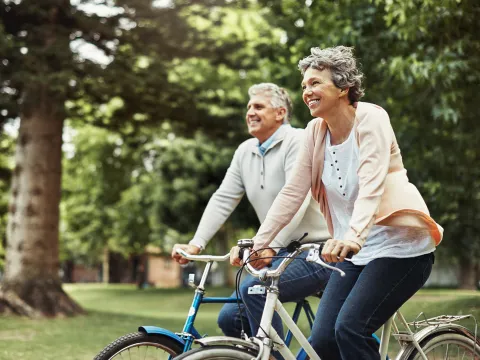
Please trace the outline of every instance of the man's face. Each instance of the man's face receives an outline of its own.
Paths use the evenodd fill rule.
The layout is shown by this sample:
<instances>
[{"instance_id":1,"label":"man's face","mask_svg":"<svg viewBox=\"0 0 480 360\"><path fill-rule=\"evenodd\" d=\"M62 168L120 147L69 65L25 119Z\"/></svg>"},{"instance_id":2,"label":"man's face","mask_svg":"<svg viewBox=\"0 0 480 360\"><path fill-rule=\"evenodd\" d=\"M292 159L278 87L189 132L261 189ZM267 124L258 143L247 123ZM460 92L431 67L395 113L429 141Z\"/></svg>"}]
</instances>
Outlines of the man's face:
<instances>
[{"instance_id":1,"label":"man's face","mask_svg":"<svg viewBox=\"0 0 480 360\"><path fill-rule=\"evenodd\" d=\"M247 105L246 121L249 133L258 139L261 143L268 139L282 124L285 113L285 108L272 108L270 100L270 96L259 94L251 97Z\"/></svg>"}]
</instances>

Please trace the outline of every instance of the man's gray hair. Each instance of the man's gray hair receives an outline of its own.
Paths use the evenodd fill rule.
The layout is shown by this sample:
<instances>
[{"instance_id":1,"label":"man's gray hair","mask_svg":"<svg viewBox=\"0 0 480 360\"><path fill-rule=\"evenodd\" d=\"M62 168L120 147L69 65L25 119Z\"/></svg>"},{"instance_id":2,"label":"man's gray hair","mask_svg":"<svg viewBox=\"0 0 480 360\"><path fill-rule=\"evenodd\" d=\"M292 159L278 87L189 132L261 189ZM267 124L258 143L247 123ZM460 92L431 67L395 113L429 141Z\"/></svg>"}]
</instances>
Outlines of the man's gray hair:
<instances>
[{"instance_id":1,"label":"man's gray hair","mask_svg":"<svg viewBox=\"0 0 480 360\"><path fill-rule=\"evenodd\" d=\"M298 62L298 67L303 76L309 67L319 70L329 69L332 75L332 81L337 88L344 89L349 89L348 96L351 104L357 102L364 94L364 90L362 86L363 73L358 69L356 60L353 54L353 47L339 46L322 49L318 47L311 48L311 54Z\"/></svg>"},{"instance_id":2,"label":"man's gray hair","mask_svg":"<svg viewBox=\"0 0 480 360\"><path fill-rule=\"evenodd\" d=\"M279 108L283 107L286 111L283 123L285 124L290 122L292 116L293 108L293 104L288 92L284 89L272 83L260 83L254 85L249 88L248 93L250 97L257 95L263 95L270 96L270 103L273 108Z\"/></svg>"}]
</instances>

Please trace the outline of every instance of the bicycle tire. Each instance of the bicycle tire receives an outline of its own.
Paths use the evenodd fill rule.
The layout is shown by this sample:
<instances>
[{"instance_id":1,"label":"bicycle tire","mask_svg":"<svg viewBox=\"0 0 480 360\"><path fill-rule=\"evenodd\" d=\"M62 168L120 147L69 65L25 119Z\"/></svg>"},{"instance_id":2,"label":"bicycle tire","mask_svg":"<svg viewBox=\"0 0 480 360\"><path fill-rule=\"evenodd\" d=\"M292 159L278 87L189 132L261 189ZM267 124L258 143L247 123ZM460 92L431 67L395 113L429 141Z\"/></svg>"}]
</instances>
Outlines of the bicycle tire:
<instances>
[{"instance_id":1,"label":"bicycle tire","mask_svg":"<svg viewBox=\"0 0 480 360\"><path fill-rule=\"evenodd\" d=\"M175 360L223 360L231 359L240 360L250 360L257 357L257 351L245 349L233 346L218 345L218 346L213 345L188 351L176 357L175 356Z\"/></svg>"},{"instance_id":2,"label":"bicycle tire","mask_svg":"<svg viewBox=\"0 0 480 360\"><path fill-rule=\"evenodd\" d=\"M137 332L125 335L117 339L105 347L99 354L95 356L94 360L101 360L122 359L122 354L128 353L129 357L128 358L132 360L139 359L150 359L147 355L149 347L154 348L156 352L155 359L169 359L170 356L175 356L183 352L183 345L176 341L166 336L142 333L144 332ZM158 352L158 350L162 350L164 354Z\"/></svg>"},{"instance_id":3,"label":"bicycle tire","mask_svg":"<svg viewBox=\"0 0 480 360\"><path fill-rule=\"evenodd\" d=\"M466 359L473 359L477 360L480 359L480 346L477 341L475 345L475 356L473 353L473 343L472 339L466 335L461 333L448 332L446 333L441 333L435 334L427 338L420 343L421 347L428 359L436 359L438 354L441 359L449 360ZM408 360L418 360L423 359L418 350L415 347L408 357Z\"/></svg>"}]
</instances>

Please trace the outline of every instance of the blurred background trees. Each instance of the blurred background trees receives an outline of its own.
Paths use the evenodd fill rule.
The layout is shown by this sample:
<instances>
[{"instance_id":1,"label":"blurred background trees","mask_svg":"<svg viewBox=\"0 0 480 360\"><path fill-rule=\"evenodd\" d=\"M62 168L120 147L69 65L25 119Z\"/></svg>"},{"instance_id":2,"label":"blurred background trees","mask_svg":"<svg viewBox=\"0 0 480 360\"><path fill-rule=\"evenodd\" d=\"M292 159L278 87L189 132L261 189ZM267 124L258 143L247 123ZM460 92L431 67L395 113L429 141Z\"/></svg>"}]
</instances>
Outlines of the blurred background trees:
<instances>
[{"instance_id":1,"label":"blurred background trees","mask_svg":"<svg viewBox=\"0 0 480 360\"><path fill-rule=\"evenodd\" d=\"M110 252L124 256L142 253L148 244L168 252L171 243L187 241L192 235L209 197L220 183L236 146L247 137L244 120L248 86L260 81L274 82L289 89L295 102L293 125L304 127L311 118L301 100L297 60L309 54L310 46L354 45L366 76L366 101L377 103L389 111L410 177L424 195L435 219L446 228L445 237L439 252L441 258L459 266L462 287L474 288L478 282L480 247L478 231L480 190L478 107L480 43L476 26L480 5L474 0L419 1L353 0L338 1L248 0L243 1L211 0L75 0L21 1L1 0L0 5L0 117L0 194L0 268L4 273L0 296L0 307L31 314L74 313L79 310L64 297L58 275L59 262L74 261L95 264L110 259ZM224 252L238 233L259 226L249 206L243 203L212 245L212 251ZM57 292L57 298L27 295L30 288L38 287L38 294Z\"/></svg>"}]
</instances>

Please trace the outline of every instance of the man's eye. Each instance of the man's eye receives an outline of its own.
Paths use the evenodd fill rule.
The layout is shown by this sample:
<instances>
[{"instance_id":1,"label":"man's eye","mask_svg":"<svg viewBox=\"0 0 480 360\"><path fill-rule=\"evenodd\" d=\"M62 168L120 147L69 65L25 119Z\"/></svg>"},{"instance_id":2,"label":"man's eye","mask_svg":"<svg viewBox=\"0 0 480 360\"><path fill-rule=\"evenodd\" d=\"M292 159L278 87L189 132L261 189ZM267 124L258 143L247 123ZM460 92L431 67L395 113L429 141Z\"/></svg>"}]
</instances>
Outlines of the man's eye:
<instances>
[{"instance_id":1,"label":"man's eye","mask_svg":"<svg viewBox=\"0 0 480 360\"><path fill-rule=\"evenodd\" d=\"M314 81L313 80L312 85L316 85L321 83L318 81Z\"/></svg>"},{"instance_id":2,"label":"man's eye","mask_svg":"<svg viewBox=\"0 0 480 360\"><path fill-rule=\"evenodd\" d=\"M307 86L303 85L301 86L302 90L305 90L307 88L305 87Z\"/></svg>"}]
</instances>

